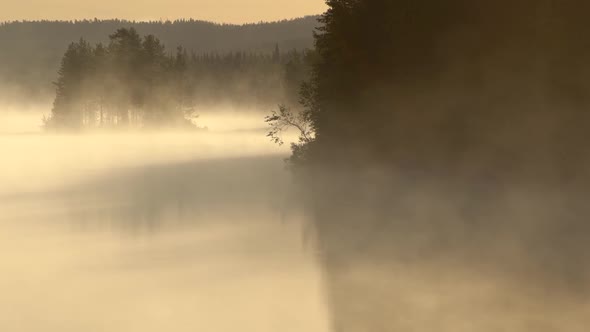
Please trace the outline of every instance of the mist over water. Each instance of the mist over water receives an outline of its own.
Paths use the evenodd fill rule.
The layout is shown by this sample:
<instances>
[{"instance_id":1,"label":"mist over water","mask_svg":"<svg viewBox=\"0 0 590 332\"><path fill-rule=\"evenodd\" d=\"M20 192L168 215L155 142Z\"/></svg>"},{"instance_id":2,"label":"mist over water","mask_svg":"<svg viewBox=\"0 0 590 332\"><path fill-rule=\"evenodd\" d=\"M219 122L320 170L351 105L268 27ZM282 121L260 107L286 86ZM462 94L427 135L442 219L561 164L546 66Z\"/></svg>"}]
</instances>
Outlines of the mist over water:
<instances>
[{"instance_id":1,"label":"mist over water","mask_svg":"<svg viewBox=\"0 0 590 332\"><path fill-rule=\"evenodd\" d=\"M237 117L231 111L225 115L203 115L199 124L210 128L201 132L129 132L70 135L49 135L39 131L40 114L3 112L0 130L0 272L0 331L7 331L270 331L329 331L329 322L323 296L319 266L313 248L305 244L306 216L293 202L291 180L283 162L288 150L271 145L264 135L261 114Z\"/></svg>"},{"instance_id":2,"label":"mist over water","mask_svg":"<svg viewBox=\"0 0 590 332\"><path fill-rule=\"evenodd\" d=\"M445 183L446 177L413 170L370 169L353 174L333 168L307 189L309 201L300 201L283 160L290 151L267 142L262 113L227 110L201 114L198 124L209 128L201 132L139 131L49 135L40 131L40 112L4 112L0 148L2 162L0 180L0 331L196 331L323 331L552 332L585 332L590 322L586 212L587 191L574 192L570 187L527 185L515 181L506 186L489 181Z\"/></svg>"},{"instance_id":3,"label":"mist over water","mask_svg":"<svg viewBox=\"0 0 590 332\"><path fill-rule=\"evenodd\" d=\"M586 331L590 320L590 298L588 294L588 265L586 207L580 201L585 196L563 198L561 188L528 187L516 184L507 188L487 183L480 186L462 182L451 188L423 174L414 178L412 172L379 172L378 167L374 171L357 174L332 172L325 181L335 185L331 189L319 184L317 197L323 197L316 214L328 296L333 320L334 331L517 331L521 332Z\"/></svg>"}]
</instances>

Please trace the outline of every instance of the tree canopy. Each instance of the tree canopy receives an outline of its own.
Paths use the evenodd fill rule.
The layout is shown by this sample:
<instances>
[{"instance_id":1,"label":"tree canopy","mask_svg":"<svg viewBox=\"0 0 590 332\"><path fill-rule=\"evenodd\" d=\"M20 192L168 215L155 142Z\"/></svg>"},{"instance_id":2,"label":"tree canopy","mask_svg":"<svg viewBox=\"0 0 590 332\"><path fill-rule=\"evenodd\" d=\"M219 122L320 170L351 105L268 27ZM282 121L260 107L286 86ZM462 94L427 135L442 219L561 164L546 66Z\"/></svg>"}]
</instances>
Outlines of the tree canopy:
<instances>
[{"instance_id":1,"label":"tree canopy","mask_svg":"<svg viewBox=\"0 0 590 332\"><path fill-rule=\"evenodd\" d=\"M329 9L320 19L322 24L315 36L317 56L310 80L302 92L315 138L304 151L309 154L304 160L334 164L377 163L406 168L483 174L521 171L530 167L540 170L546 161L564 154L571 156L585 154L579 142L587 137L588 121L588 91L590 43L586 37L590 29L583 16L590 5L580 0L560 2L523 0L509 1L344 0L328 0ZM576 164L560 164L566 173L575 172Z\"/></svg>"}]
</instances>

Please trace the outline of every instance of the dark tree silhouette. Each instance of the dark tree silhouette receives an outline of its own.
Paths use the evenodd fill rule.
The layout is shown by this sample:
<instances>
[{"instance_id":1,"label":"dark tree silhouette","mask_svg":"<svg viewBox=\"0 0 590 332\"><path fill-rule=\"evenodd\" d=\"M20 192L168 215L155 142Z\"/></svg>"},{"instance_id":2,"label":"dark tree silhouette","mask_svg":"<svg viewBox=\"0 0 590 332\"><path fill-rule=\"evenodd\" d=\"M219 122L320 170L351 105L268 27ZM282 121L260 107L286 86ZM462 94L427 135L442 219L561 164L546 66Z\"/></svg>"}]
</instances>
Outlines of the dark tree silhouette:
<instances>
[{"instance_id":1,"label":"dark tree silhouette","mask_svg":"<svg viewBox=\"0 0 590 332\"><path fill-rule=\"evenodd\" d=\"M574 156L588 115L582 111L588 103L585 98L588 76L590 45L583 36L590 30L578 13L590 5L578 0L565 2L521 0L516 2L502 1L473 2L458 0L441 2L400 0L328 0L329 10L319 19L322 24L315 36L317 58L314 62L310 80L304 90L311 127L317 136L308 152L314 156L305 160L339 164L366 162L463 174L466 169L478 176L535 166L544 158L536 147L542 146L555 157L561 151L570 151ZM498 160L485 165L472 157L485 151ZM544 135L548 131L558 133L559 141ZM535 157L518 151L537 151ZM506 126L507 122L520 123L514 126Z\"/></svg>"},{"instance_id":2,"label":"dark tree silhouette","mask_svg":"<svg viewBox=\"0 0 590 332\"><path fill-rule=\"evenodd\" d=\"M590 266L587 261L590 209L586 201L590 194L590 98L589 25L586 18L590 3L582 0L555 1L547 0L432 1L426 0L327 0L329 9L320 19L323 24L315 36L317 57L309 80L302 90L306 123L315 135L313 139L295 147L292 160L309 170L305 182L322 254L335 331L453 330L468 321L471 329L485 332L497 330L489 321L507 323L517 317L519 329L550 329L559 325L562 302L551 303L554 295L577 306L587 303ZM472 298L457 284L475 279L496 284L493 294ZM531 320L527 309L491 310L489 304L509 298L519 303L538 303L538 319ZM283 108L270 116L272 138L294 115ZM439 274L451 273L450 288L438 288ZM437 305L421 305L420 291ZM404 278L410 280L408 293L402 287ZM576 323L583 326L583 319L576 315ZM473 319L472 312L486 320ZM468 270L467 277L456 270Z\"/></svg>"},{"instance_id":3,"label":"dark tree silhouette","mask_svg":"<svg viewBox=\"0 0 590 332\"><path fill-rule=\"evenodd\" d=\"M83 125L85 115L88 105L83 102L87 96L84 87L86 83L86 79L93 67L93 55L94 51L90 45L85 40L81 39L78 43L71 43L64 56L59 72L59 79L55 82L56 90L56 96L52 116L46 123L49 126L56 126L70 128L77 128Z\"/></svg>"}]
</instances>

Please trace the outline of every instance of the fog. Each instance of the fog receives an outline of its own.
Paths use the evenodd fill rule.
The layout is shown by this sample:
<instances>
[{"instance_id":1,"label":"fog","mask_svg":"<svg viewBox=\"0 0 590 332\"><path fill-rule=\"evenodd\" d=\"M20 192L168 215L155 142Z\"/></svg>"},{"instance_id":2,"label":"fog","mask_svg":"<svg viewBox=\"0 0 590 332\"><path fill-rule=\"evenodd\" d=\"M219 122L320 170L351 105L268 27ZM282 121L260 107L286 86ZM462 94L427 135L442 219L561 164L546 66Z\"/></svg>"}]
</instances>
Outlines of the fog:
<instances>
[{"instance_id":1,"label":"fog","mask_svg":"<svg viewBox=\"0 0 590 332\"><path fill-rule=\"evenodd\" d=\"M47 108L23 112L5 110L2 114L0 196L0 331L191 331L198 330L229 331L450 331L584 332L590 323L589 269L586 215L587 192L584 182L574 181L570 185L511 179L510 184L478 178L471 181L416 170L374 167L355 173L347 169L317 170L315 183L298 182L284 166L289 147L272 145L265 135L264 112L226 108L202 113L196 122L207 131L105 131L82 134L49 134L42 131L39 120ZM309 186L301 193L298 183ZM286 134L286 143L296 139Z\"/></svg>"},{"instance_id":2,"label":"fog","mask_svg":"<svg viewBox=\"0 0 590 332\"><path fill-rule=\"evenodd\" d=\"M5 331L234 331L329 331L329 321L318 260L313 247L304 237L307 219L293 194L292 182L283 161L289 150L272 145L265 136L262 113L236 116L236 111L217 112L213 115L202 114L198 124L209 127L205 132L130 132L50 135L40 131L41 111L15 112L3 110L0 123L0 272L0 330Z\"/></svg>"},{"instance_id":3,"label":"fog","mask_svg":"<svg viewBox=\"0 0 590 332\"><path fill-rule=\"evenodd\" d=\"M554 331L583 332L590 323L588 239L586 192L568 192L566 187L527 186L517 182L509 186L492 183L454 182L452 188L440 178L433 178L426 174L387 170L376 167L370 171L355 174L333 171L314 188L318 197L323 197L322 203L317 205L316 223L325 272L327 292L333 320L334 331L494 331L545 332ZM330 183L335 186L325 190L325 183Z\"/></svg>"}]
</instances>

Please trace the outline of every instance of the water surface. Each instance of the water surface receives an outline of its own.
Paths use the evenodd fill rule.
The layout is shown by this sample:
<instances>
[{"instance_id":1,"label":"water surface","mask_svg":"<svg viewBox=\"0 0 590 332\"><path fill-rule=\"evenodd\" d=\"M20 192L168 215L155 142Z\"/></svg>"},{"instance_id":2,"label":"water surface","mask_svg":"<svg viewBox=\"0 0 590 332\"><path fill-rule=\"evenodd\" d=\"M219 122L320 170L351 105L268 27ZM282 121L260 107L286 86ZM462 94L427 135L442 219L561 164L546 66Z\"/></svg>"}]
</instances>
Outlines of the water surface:
<instances>
[{"instance_id":1,"label":"water surface","mask_svg":"<svg viewBox=\"0 0 590 332\"><path fill-rule=\"evenodd\" d=\"M270 145L252 119L242 128L213 128L203 133L134 133L67 135L45 135L33 126L0 133L0 264L0 331L7 331L247 331L328 331L328 326L319 269L313 250L301 237L306 223L304 214L292 205L291 183L282 161L287 151Z\"/></svg>"}]
</instances>

